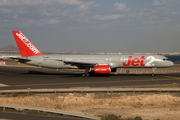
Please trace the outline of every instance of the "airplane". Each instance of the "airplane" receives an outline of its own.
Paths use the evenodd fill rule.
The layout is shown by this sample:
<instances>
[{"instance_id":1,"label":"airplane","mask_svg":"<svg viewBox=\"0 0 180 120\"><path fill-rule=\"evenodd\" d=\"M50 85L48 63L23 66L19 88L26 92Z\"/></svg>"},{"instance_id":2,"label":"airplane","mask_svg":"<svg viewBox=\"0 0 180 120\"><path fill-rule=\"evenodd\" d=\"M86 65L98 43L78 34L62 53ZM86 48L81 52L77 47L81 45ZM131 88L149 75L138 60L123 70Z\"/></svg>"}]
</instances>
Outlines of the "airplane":
<instances>
[{"instance_id":1,"label":"airplane","mask_svg":"<svg viewBox=\"0 0 180 120\"><path fill-rule=\"evenodd\" d=\"M169 61L167 57L160 55L149 55L145 54L137 55L133 54L125 55L121 54L115 55L46 55L42 53L25 37L21 31L12 31L13 34L18 47L21 55L21 57L12 57L10 58L18 62L23 63L30 65L48 68L61 69L85 69L85 73L82 74L83 77L87 77L90 76L90 73L97 74L105 74L110 75L111 72L116 72L117 68L152 68L152 74L150 75L154 76L154 70L158 68L162 68L171 67L175 64L173 62Z\"/></svg>"}]
</instances>

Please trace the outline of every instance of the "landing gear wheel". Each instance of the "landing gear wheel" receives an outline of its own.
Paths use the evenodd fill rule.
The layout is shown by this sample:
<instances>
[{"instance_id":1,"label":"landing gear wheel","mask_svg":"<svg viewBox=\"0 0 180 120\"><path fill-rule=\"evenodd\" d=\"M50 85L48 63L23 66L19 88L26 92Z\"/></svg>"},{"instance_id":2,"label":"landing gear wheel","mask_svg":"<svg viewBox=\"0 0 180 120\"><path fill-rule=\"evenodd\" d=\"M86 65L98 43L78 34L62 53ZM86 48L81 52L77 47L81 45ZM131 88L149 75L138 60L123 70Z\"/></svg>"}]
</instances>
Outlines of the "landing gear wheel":
<instances>
[{"instance_id":1,"label":"landing gear wheel","mask_svg":"<svg viewBox=\"0 0 180 120\"><path fill-rule=\"evenodd\" d=\"M152 72L151 76L154 77L155 75L155 70L158 68L152 68Z\"/></svg>"},{"instance_id":2,"label":"landing gear wheel","mask_svg":"<svg viewBox=\"0 0 180 120\"><path fill-rule=\"evenodd\" d=\"M85 77L87 75L83 74L82 73L82 77Z\"/></svg>"},{"instance_id":3,"label":"landing gear wheel","mask_svg":"<svg viewBox=\"0 0 180 120\"><path fill-rule=\"evenodd\" d=\"M82 74L82 77L89 77L90 76L89 72L88 74L83 73L85 74Z\"/></svg>"},{"instance_id":4,"label":"landing gear wheel","mask_svg":"<svg viewBox=\"0 0 180 120\"><path fill-rule=\"evenodd\" d=\"M154 77L154 73L152 73L151 76Z\"/></svg>"},{"instance_id":5,"label":"landing gear wheel","mask_svg":"<svg viewBox=\"0 0 180 120\"><path fill-rule=\"evenodd\" d=\"M85 73L82 74L82 77L89 77L91 75L89 74L90 68L86 67L88 68L85 68Z\"/></svg>"},{"instance_id":6,"label":"landing gear wheel","mask_svg":"<svg viewBox=\"0 0 180 120\"><path fill-rule=\"evenodd\" d=\"M89 77L90 76L89 72L87 75L86 73L86 77Z\"/></svg>"}]
</instances>

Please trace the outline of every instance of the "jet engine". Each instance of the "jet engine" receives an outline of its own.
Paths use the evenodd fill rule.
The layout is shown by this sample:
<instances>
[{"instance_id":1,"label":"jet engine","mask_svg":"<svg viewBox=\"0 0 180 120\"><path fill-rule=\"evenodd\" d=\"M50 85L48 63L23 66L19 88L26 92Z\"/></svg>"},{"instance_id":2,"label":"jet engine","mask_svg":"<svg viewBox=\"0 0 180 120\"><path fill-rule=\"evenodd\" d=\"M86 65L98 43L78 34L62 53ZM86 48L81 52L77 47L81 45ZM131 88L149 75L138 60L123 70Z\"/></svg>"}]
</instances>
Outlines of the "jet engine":
<instances>
[{"instance_id":1,"label":"jet engine","mask_svg":"<svg viewBox=\"0 0 180 120\"><path fill-rule=\"evenodd\" d=\"M110 65L98 65L94 67L94 73L101 74L110 74L111 70Z\"/></svg>"}]
</instances>

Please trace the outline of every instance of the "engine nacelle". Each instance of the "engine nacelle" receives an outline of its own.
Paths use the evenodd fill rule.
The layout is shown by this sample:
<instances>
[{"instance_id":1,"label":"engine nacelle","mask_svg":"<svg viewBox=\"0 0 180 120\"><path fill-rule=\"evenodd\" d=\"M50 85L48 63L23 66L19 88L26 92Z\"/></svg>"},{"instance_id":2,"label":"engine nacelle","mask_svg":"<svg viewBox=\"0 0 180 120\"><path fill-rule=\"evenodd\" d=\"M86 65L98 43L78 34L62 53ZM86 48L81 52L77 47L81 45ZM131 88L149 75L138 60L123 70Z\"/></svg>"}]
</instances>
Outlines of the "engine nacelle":
<instances>
[{"instance_id":1,"label":"engine nacelle","mask_svg":"<svg viewBox=\"0 0 180 120\"><path fill-rule=\"evenodd\" d=\"M94 73L101 74L110 74L111 70L110 65L97 65L99 66L95 66L94 69Z\"/></svg>"}]
</instances>

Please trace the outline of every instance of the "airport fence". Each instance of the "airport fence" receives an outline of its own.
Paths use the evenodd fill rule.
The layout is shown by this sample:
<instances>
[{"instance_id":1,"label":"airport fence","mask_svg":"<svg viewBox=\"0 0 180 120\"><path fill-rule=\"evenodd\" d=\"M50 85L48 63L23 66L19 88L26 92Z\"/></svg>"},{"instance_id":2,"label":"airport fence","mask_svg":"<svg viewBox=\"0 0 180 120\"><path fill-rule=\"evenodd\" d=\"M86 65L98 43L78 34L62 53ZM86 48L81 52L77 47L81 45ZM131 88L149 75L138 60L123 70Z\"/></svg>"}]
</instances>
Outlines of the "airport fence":
<instances>
[{"instance_id":1,"label":"airport fence","mask_svg":"<svg viewBox=\"0 0 180 120\"><path fill-rule=\"evenodd\" d=\"M115 73L118 74L151 74L152 73L152 69L151 71L149 70L119 70ZM153 74L163 74L176 73L180 73L180 70L158 70L153 72L155 73Z\"/></svg>"},{"instance_id":2,"label":"airport fence","mask_svg":"<svg viewBox=\"0 0 180 120\"><path fill-rule=\"evenodd\" d=\"M3 94L16 93L65 93L76 92L80 93L87 92L135 92L133 93L138 92L161 92L159 93L164 92L180 92L180 88L176 87L178 88L88 88L84 87L86 88L75 88L59 89L28 89L12 90L0 90L0 94L3 95Z\"/></svg>"}]
</instances>

